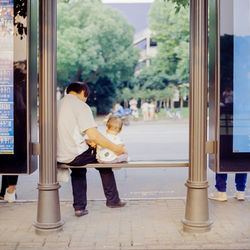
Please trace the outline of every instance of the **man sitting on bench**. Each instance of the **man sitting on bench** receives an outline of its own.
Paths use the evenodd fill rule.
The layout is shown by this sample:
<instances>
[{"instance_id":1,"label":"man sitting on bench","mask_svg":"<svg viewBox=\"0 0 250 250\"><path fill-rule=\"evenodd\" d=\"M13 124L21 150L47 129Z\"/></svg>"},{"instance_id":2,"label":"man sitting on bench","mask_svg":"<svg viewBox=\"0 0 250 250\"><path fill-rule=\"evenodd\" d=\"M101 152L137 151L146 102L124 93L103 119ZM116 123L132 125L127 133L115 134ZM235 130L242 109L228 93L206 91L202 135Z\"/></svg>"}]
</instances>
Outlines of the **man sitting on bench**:
<instances>
[{"instance_id":1,"label":"man sitting on bench","mask_svg":"<svg viewBox=\"0 0 250 250\"><path fill-rule=\"evenodd\" d=\"M86 134L90 141L92 141L102 147L107 148L114 152L117 156L127 152L123 144L117 145L113 143L101 134L97 129L97 125L94 120L92 112L90 108L86 103L90 91L86 83L78 82L72 82L67 88L67 94L59 101L57 115L57 162L73 166L83 166L90 163L96 163L96 151L87 144L86 139ZM86 210L87 202L87 193L86 168L71 168L71 177L73 193L73 206L77 217L85 215L89 212ZM126 203L120 200L113 172L111 168L98 168L101 178L105 196L106 198L106 205L111 208L122 207L126 205Z\"/></svg>"}]
</instances>

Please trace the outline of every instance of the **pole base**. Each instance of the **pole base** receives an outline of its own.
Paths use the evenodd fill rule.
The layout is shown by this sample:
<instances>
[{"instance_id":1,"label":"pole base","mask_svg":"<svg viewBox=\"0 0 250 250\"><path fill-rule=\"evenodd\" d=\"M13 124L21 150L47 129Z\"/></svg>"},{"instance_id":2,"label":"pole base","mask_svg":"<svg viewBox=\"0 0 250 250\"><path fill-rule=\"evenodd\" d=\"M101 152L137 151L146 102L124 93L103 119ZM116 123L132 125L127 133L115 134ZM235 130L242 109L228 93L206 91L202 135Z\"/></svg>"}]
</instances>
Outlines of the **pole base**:
<instances>
[{"instance_id":1,"label":"pole base","mask_svg":"<svg viewBox=\"0 0 250 250\"><path fill-rule=\"evenodd\" d=\"M62 230L62 225L63 227L64 223L61 219L60 206L58 188L59 190L60 186L57 182L53 184L38 184L38 191L39 189L38 196L37 217L37 219L33 224L37 233L39 234L43 234L47 232L57 232Z\"/></svg>"},{"instance_id":2,"label":"pole base","mask_svg":"<svg viewBox=\"0 0 250 250\"><path fill-rule=\"evenodd\" d=\"M50 224L35 222L33 222L33 227L34 225L35 229L36 234L41 235L48 235L52 233L53 232L59 232L63 230L64 221L62 220L56 223Z\"/></svg>"},{"instance_id":3,"label":"pole base","mask_svg":"<svg viewBox=\"0 0 250 250\"><path fill-rule=\"evenodd\" d=\"M183 226L183 230L184 232L193 233L198 233L207 232L211 230L211 226L213 222L210 220L206 221L208 222L196 223L191 221L185 220L187 219L182 219Z\"/></svg>"},{"instance_id":4,"label":"pole base","mask_svg":"<svg viewBox=\"0 0 250 250\"><path fill-rule=\"evenodd\" d=\"M203 232L209 231L211 228L212 222L209 217L208 200L208 196L207 191L208 185L207 181L199 182L193 182L188 180L186 184L187 188L186 210L184 219L182 219L183 227L183 231L186 232L194 233Z\"/></svg>"}]
</instances>

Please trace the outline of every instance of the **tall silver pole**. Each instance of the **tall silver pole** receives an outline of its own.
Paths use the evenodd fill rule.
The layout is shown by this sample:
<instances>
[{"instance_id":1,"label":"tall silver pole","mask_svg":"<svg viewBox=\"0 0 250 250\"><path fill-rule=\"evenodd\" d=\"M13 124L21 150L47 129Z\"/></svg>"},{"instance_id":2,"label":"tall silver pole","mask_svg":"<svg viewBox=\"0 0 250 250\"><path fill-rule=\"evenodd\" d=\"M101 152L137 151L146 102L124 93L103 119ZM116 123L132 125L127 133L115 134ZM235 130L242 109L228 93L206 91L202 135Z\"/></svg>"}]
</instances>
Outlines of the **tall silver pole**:
<instances>
[{"instance_id":1,"label":"tall silver pole","mask_svg":"<svg viewBox=\"0 0 250 250\"><path fill-rule=\"evenodd\" d=\"M207 43L208 31L208 0L191 0L190 12L191 28L190 56L191 58L190 65L190 131L189 160L190 164L189 169L189 176L186 183L187 189L187 194L185 218L182 220L184 231L198 232L210 230L212 222L209 218L208 203L208 197L207 190L208 186L207 177L207 157L206 152L207 130L207 81L208 49Z\"/></svg>"},{"instance_id":2,"label":"tall silver pole","mask_svg":"<svg viewBox=\"0 0 250 250\"><path fill-rule=\"evenodd\" d=\"M61 188L56 179L56 33L57 29L56 25L57 9L57 0L39 0L39 7L39 62L40 66L39 73L39 118L40 122L39 126L40 134L40 172L38 188L38 197L37 220L34 224L37 232L58 231L62 229L63 223L61 219L59 197L58 189Z\"/></svg>"}]
</instances>

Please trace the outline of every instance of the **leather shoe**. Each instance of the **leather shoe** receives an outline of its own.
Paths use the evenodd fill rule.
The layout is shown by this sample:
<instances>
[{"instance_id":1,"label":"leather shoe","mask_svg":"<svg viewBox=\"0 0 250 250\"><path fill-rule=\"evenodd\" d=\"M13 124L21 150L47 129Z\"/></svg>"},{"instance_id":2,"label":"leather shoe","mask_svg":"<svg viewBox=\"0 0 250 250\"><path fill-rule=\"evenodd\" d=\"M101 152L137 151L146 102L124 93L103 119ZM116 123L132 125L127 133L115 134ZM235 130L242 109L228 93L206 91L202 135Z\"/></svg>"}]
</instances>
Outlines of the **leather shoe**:
<instances>
[{"instance_id":1,"label":"leather shoe","mask_svg":"<svg viewBox=\"0 0 250 250\"><path fill-rule=\"evenodd\" d=\"M88 214L88 210L76 210L75 212L75 216L80 217Z\"/></svg>"},{"instance_id":2,"label":"leather shoe","mask_svg":"<svg viewBox=\"0 0 250 250\"><path fill-rule=\"evenodd\" d=\"M123 201L119 201L117 204L113 205L107 205L107 207L112 208L117 208L124 207L126 204L127 203Z\"/></svg>"}]
</instances>

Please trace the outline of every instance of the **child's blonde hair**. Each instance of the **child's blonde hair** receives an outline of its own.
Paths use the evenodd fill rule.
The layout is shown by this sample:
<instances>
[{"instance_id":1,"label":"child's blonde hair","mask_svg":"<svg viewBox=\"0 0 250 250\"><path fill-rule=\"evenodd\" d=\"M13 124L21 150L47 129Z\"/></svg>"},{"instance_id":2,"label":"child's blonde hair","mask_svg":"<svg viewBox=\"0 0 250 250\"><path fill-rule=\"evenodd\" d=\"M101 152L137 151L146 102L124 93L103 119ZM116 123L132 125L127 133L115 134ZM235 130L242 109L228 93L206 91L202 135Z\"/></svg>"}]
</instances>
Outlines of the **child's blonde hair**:
<instances>
[{"instance_id":1,"label":"child's blonde hair","mask_svg":"<svg viewBox=\"0 0 250 250\"><path fill-rule=\"evenodd\" d=\"M112 118L109 118L106 124L106 126L109 130L113 130L115 129L120 130L116 132L120 132L122 128L123 124L122 120L120 118L114 117L110 117Z\"/></svg>"}]
</instances>

